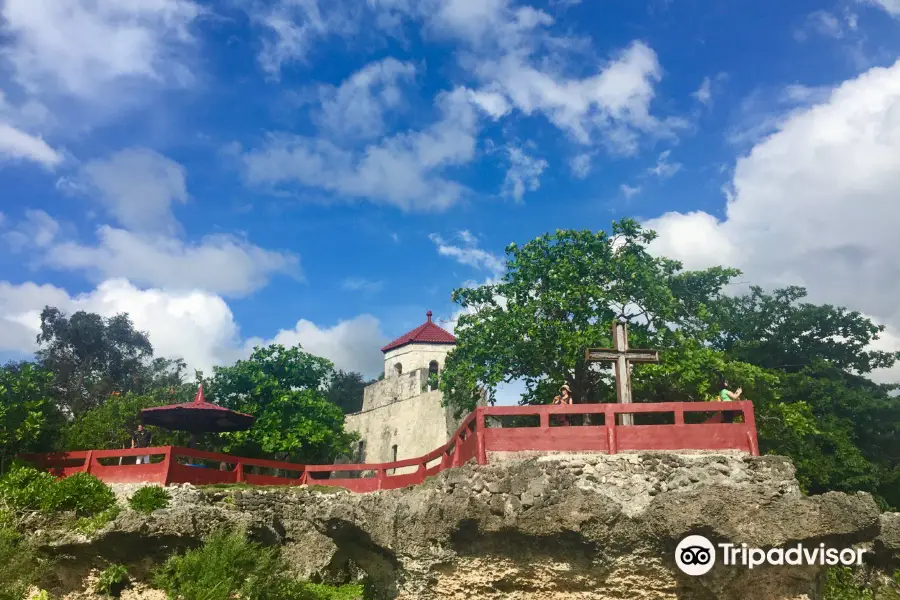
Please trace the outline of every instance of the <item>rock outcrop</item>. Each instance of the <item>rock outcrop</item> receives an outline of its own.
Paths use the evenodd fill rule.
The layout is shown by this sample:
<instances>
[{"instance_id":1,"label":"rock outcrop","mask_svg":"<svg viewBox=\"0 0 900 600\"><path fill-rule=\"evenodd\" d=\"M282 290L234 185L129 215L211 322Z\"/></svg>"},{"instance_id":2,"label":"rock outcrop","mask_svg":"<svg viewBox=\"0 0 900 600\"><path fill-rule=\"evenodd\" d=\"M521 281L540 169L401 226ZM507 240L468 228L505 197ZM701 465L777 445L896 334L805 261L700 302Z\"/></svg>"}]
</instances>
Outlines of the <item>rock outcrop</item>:
<instances>
[{"instance_id":1,"label":"rock outcrop","mask_svg":"<svg viewBox=\"0 0 900 600\"><path fill-rule=\"evenodd\" d=\"M765 566L752 569L717 564L708 574L696 578L685 575L675 566L674 551L679 541L688 534L700 534L715 542L729 542L767 549L791 545L867 548L871 564L895 565L900 541L900 514L882 514L869 494L802 496L787 458L714 454L641 453L613 455L554 455L450 469L416 487L358 495L334 487L204 489L185 486L174 488L172 505L149 516L127 511L91 539L47 531L35 535L73 577L107 560L126 563L137 577L174 550L198 544L206 534L221 526L241 527L264 544L280 544L298 577L337 583L364 576L372 597L402 600L494 598L537 599L778 599L819 597L825 566Z\"/></svg>"}]
</instances>

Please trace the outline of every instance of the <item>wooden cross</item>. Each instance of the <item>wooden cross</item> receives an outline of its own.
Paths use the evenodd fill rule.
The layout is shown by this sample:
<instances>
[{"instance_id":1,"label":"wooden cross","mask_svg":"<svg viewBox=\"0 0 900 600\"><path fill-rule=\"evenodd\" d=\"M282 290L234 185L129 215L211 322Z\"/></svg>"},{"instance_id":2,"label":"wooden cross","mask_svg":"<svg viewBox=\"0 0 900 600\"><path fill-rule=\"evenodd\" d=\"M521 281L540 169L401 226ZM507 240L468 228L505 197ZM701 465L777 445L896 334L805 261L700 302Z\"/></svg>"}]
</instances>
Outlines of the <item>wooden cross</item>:
<instances>
[{"instance_id":1,"label":"wooden cross","mask_svg":"<svg viewBox=\"0 0 900 600\"><path fill-rule=\"evenodd\" d=\"M635 362L642 363L650 363L659 362L659 354L657 350L633 349L628 349L627 322L623 320L613 323L613 349L597 349L587 348L586 353L586 362L602 362L609 361L615 363L615 377L618 403L632 403L632 398L630 371L630 364ZM632 415L622 414L622 425L633 425Z\"/></svg>"}]
</instances>

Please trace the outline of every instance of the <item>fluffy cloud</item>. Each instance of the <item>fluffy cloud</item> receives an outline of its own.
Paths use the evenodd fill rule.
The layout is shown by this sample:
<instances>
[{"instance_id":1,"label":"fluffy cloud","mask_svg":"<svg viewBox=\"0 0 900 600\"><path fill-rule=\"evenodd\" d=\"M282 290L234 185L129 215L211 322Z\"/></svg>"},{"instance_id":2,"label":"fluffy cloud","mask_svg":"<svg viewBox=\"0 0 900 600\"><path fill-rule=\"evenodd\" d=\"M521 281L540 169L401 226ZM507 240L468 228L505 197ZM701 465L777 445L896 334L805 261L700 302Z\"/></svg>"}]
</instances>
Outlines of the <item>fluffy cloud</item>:
<instances>
[{"instance_id":1,"label":"fluffy cloud","mask_svg":"<svg viewBox=\"0 0 900 600\"><path fill-rule=\"evenodd\" d=\"M648 174L664 179L668 178L676 174L682 167L682 163L671 163L668 161L671 151L667 150L660 154L657 160L657 164L647 170Z\"/></svg>"},{"instance_id":2,"label":"fluffy cloud","mask_svg":"<svg viewBox=\"0 0 900 600\"><path fill-rule=\"evenodd\" d=\"M900 331L900 266L895 259L900 251L900 240L895 231L900 215L896 194L900 185L900 62L888 68L875 68L837 87L823 102L793 112L779 124L777 131L760 141L736 164L724 220L703 212L666 214L645 224L662 234L653 246L656 252L680 259L690 268L724 264L741 268L749 280L766 286L797 284L807 287L813 300L844 305L863 312L890 327L892 337Z\"/></svg>"},{"instance_id":3,"label":"fluffy cloud","mask_svg":"<svg viewBox=\"0 0 900 600\"><path fill-rule=\"evenodd\" d=\"M4 233L2 237L15 253L29 247L40 248L45 248L51 245L55 240L60 228L58 223L44 211L38 210L26 210L24 219L13 229Z\"/></svg>"},{"instance_id":4,"label":"fluffy cloud","mask_svg":"<svg viewBox=\"0 0 900 600\"><path fill-rule=\"evenodd\" d=\"M436 104L441 117L437 122L422 130L396 134L360 150L345 149L326 139L283 134L272 135L262 147L243 154L242 159L246 179L250 184L261 185L297 184L344 196L369 199L408 211L443 210L458 201L465 191L461 185L447 179L441 174L445 168L468 163L475 156L477 116L464 88L438 95Z\"/></svg>"},{"instance_id":5,"label":"fluffy cloud","mask_svg":"<svg viewBox=\"0 0 900 600\"><path fill-rule=\"evenodd\" d=\"M176 47L190 40L189 28L203 10L191 0L138 0L127 2L116 0L6 0L0 7L2 33L6 41L2 57L11 65L17 83L32 93L53 90L80 97L102 96L111 82L123 78L138 78L157 81L184 76L177 61L172 60Z\"/></svg>"},{"instance_id":6,"label":"fluffy cloud","mask_svg":"<svg viewBox=\"0 0 900 600\"><path fill-rule=\"evenodd\" d=\"M456 245L437 234L433 233L428 236L435 245L439 255L453 258L458 262L479 269L487 270L496 276L505 271L506 262L503 258L478 247L477 238L470 232L466 230L456 233L462 245Z\"/></svg>"},{"instance_id":7,"label":"fluffy cloud","mask_svg":"<svg viewBox=\"0 0 900 600\"><path fill-rule=\"evenodd\" d=\"M63 161L62 155L48 145L42 138L28 134L8 124L0 122L0 161L7 160L26 160L36 162L46 167L54 167Z\"/></svg>"},{"instance_id":8,"label":"fluffy cloud","mask_svg":"<svg viewBox=\"0 0 900 600\"><path fill-rule=\"evenodd\" d=\"M879 6L895 17L900 17L900 0L859 0L861 1L874 6Z\"/></svg>"},{"instance_id":9,"label":"fluffy cloud","mask_svg":"<svg viewBox=\"0 0 900 600\"><path fill-rule=\"evenodd\" d=\"M187 203L186 172L181 165L151 150L144 148L129 148L118 152L107 158L90 161L81 169L79 180L74 185L103 206L106 210L121 225L133 231L163 232L170 233L177 229L176 222L171 210L172 203Z\"/></svg>"},{"instance_id":10,"label":"fluffy cloud","mask_svg":"<svg viewBox=\"0 0 900 600\"><path fill-rule=\"evenodd\" d=\"M320 327L307 320L299 320L293 328L281 330L271 339L253 338L242 340L231 310L223 298L204 292L177 292L158 289L141 289L124 280L107 280L89 293L73 296L55 286L30 283L15 285L0 280L0 352L30 353L36 349L35 341L40 325L40 313L45 305L55 306L68 313L82 310L109 316L124 312L128 313L138 329L147 332L157 356L185 358L190 369L199 368L209 373L213 365L223 365L248 356L254 346L275 343L290 345L300 343L306 351L331 359L339 369L354 370L370 376L380 371L383 363L379 350L389 339L381 332L379 320L366 314L330 327Z\"/></svg>"},{"instance_id":11,"label":"fluffy cloud","mask_svg":"<svg viewBox=\"0 0 900 600\"><path fill-rule=\"evenodd\" d=\"M249 349L256 345L266 345L274 343L290 346L300 344L304 350L332 361L338 369L354 371L370 377L383 370L383 356L379 351L390 339L381 331L379 320L370 315L361 315L349 320L343 320L331 327L320 327L307 320L300 319L293 328L279 331L273 338L266 340L252 338L246 342L245 348Z\"/></svg>"},{"instance_id":12,"label":"fluffy cloud","mask_svg":"<svg viewBox=\"0 0 900 600\"><path fill-rule=\"evenodd\" d=\"M540 186L540 176L548 166L547 160L530 157L519 147L508 147L508 155L510 166L506 174L503 186L503 195L521 203L526 191L536 191Z\"/></svg>"},{"instance_id":13,"label":"fluffy cloud","mask_svg":"<svg viewBox=\"0 0 900 600\"><path fill-rule=\"evenodd\" d=\"M321 109L315 118L321 129L337 138L349 137L370 138L379 136L385 131L384 113L389 110L398 108L404 103L400 82L414 78L415 68L411 63L404 63L392 58L388 58L367 65L352 75L338 87L330 86L322 86L319 90Z\"/></svg>"},{"instance_id":14,"label":"fluffy cloud","mask_svg":"<svg viewBox=\"0 0 900 600\"><path fill-rule=\"evenodd\" d=\"M53 245L43 256L42 263L55 268L85 271L96 279L125 278L140 285L162 287L168 290L198 290L234 296L244 295L264 286L274 274L300 275L299 259L291 254L265 250L246 241L231 235L209 235L196 242L187 242L167 236L143 236L133 232L102 225L98 230L99 243L95 247L74 242L63 242Z\"/></svg>"}]
</instances>

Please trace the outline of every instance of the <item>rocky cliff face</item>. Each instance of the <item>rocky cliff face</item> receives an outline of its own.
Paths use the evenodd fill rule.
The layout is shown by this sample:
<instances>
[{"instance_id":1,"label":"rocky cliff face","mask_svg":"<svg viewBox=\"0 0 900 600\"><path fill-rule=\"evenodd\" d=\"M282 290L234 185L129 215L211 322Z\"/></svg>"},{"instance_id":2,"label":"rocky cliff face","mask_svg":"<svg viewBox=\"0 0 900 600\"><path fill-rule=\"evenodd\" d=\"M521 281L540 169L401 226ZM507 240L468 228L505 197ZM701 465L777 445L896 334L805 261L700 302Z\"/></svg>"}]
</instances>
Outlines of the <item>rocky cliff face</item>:
<instances>
[{"instance_id":1,"label":"rocky cliff face","mask_svg":"<svg viewBox=\"0 0 900 600\"><path fill-rule=\"evenodd\" d=\"M674 548L685 535L700 534L715 542L731 542L765 548L801 543L841 548L857 545L870 549L867 561L891 567L900 543L900 514L881 515L871 496L833 493L812 497L801 496L790 461L780 457L748 457L737 455L646 453L642 454L545 456L449 470L414 488L356 495L334 488L175 489L172 507L147 516L128 511L91 539L50 531L34 532L44 545L60 557L61 572L73 581L104 560L128 563L137 576L173 550L198 544L203 536L221 525L242 526L257 540L282 546L298 576L334 583L365 575L373 597L402 600L517 598L530 600L627 598L632 599L758 599L819 598L824 567L731 567L718 564L705 576L689 577L675 567Z\"/></svg>"}]
</instances>

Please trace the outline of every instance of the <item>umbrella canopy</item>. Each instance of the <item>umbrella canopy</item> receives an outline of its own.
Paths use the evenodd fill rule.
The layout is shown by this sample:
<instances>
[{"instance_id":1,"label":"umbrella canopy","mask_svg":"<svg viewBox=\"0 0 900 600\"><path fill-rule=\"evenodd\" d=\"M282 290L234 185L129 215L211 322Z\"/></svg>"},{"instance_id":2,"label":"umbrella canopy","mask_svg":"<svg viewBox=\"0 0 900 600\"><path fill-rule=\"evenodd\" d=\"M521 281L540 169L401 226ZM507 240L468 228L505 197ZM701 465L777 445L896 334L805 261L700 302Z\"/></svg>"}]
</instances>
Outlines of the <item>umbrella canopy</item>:
<instances>
[{"instance_id":1,"label":"umbrella canopy","mask_svg":"<svg viewBox=\"0 0 900 600\"><path fill-rule=\"evenodd\" d=\"M242 431L251 428L256 418L251 415L237 412L205 401L202 383L193 402L141 409L141 422L146 425L154 425L173 430L187 431L193 433Z\"/></svg>"}]
</instances>

